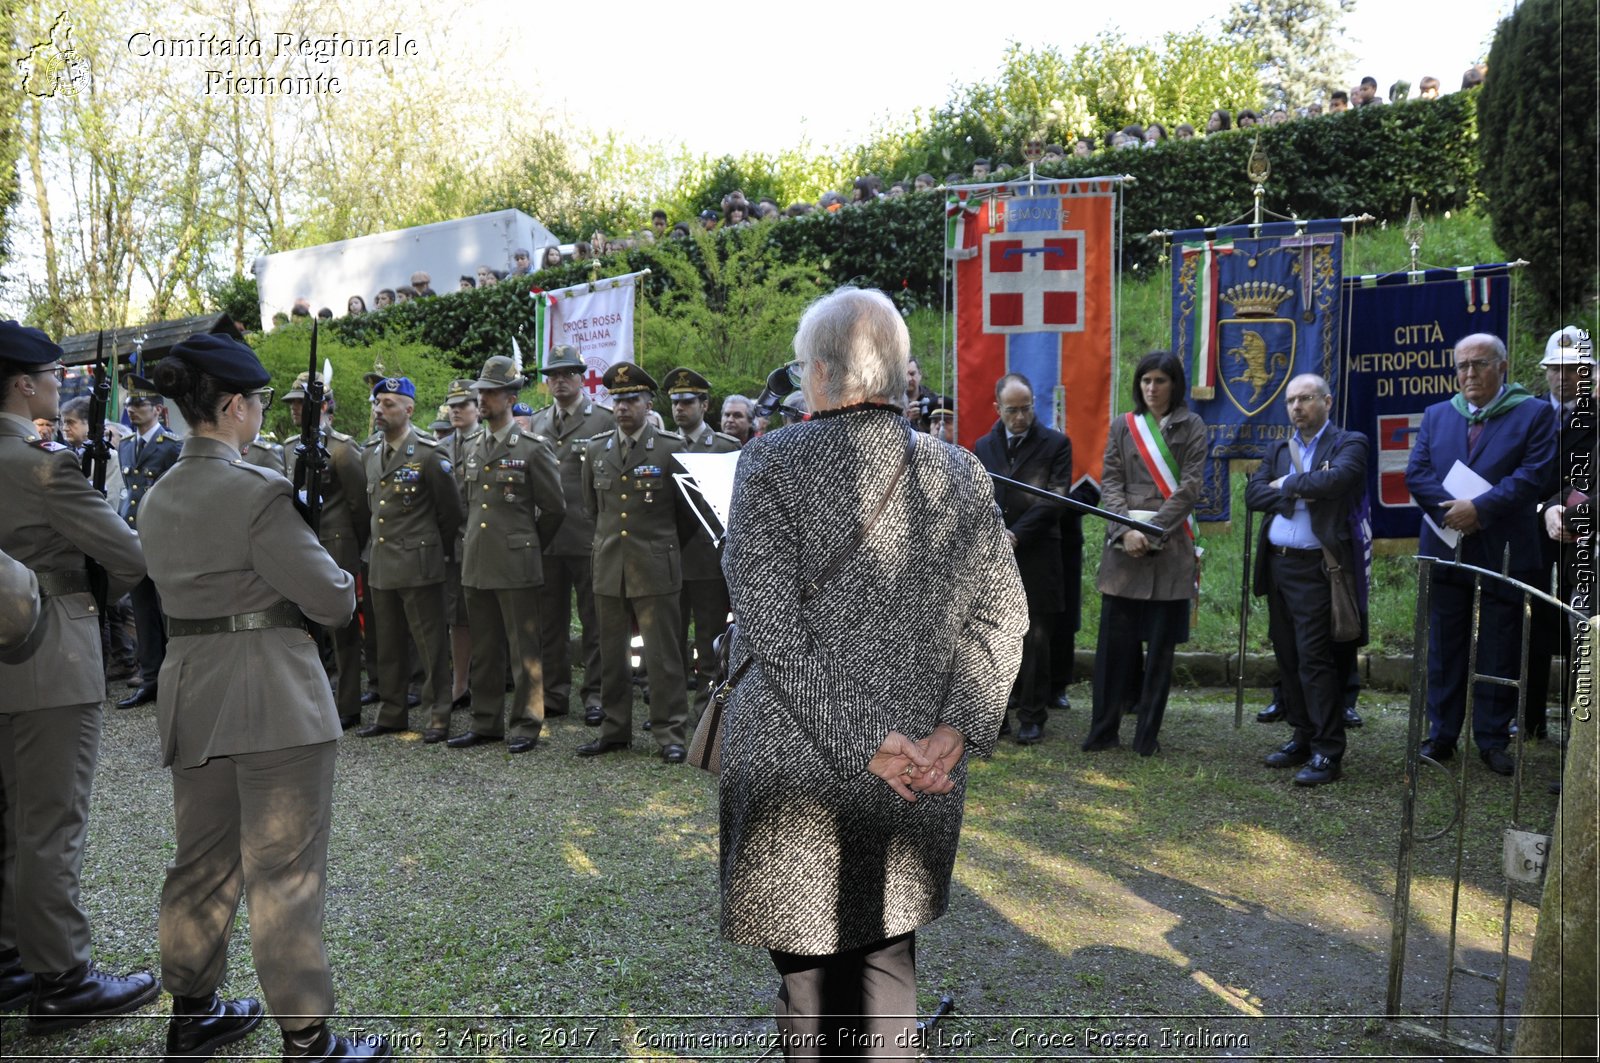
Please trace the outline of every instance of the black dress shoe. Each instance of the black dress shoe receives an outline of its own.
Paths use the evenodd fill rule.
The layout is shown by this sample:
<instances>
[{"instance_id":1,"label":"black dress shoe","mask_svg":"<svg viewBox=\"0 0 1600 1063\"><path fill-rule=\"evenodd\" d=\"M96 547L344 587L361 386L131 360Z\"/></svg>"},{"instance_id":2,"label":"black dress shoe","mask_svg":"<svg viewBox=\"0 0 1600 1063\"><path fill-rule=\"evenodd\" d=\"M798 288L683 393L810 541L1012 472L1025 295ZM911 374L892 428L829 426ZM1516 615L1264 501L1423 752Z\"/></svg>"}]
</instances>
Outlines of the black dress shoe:
<instances>
[{"instance_id":1,"label":"black dress shoe","mask_svg":"<svg viewBox=\"0 0 1600 1063\"><path fill-rule=\"evenodd\" d=\"M1275 723L1285 718L1285 711L1277 702L1273 702L1264 709L1256 714L1256 720L1260 723Z\"/></svg>"},{"instance_id":2,"label":"black dress shoe","mask_svg":"<svg viewBox=\"0 0 1600 1063\"><path fill-rule=\"evenodd\" d=\"M451 706L451 711L458 711L470 708L472 704L472 698L470 689L452 701Z\"/></svg>"},{"instance_id":3,"label":"black dress shoe","mask_svg":"<svg viewBox=\"0 0 1600 1063\"><path fill-rule=\"evenodd\" d=\"M1071 710L1071 705L1067 689L1063 689L1053 694L1050 699L1050 707L1059 710Z\"/></svg>"},{"instance_id":4,"label":"black dress shoe","mask_svg":"<svg viewBox=\"0 0 1600 1063\"><path fill-rule=\"evenodd\" d=\"M138 686L129 694L116 703L117 708L127 710L157 701L158 691L157 684L152 684Z\"/></svg>"},{"instance_id":5,"label":"black dress shoe","mask_svg":"<svg viewBox=\"0 0 1600 1063\"><path fill-rule=\"evenodd\" d=\"M91 963L85 963L65 972L35 975L34 991L28 1010L27 1032L31 1035L54 1032L80 1026L97 1018L119 1015L136 1010L156 998L159 993L159 981L149 973L141 972L119 977L97 971Z\"/></svg>"},{"instance_id":6,"label":"black dress shoe","mask_svg":"<svg viewBox=\"0 0 1600 1063\"><path fill-rule=\"evenodd\" d=\"M1016 743L1022 745L1033 745L1043 740L1043 726L1038 723L1022 723L1019 727Z\"/></svg>"},{"instance_id":7,"label":"black dress shoe","mask_svg":"<svg viewBox=\"0 0 1600 1063\"><path fill-rule=\"evenodd\" d=\"M1311 787L1330 783L1340 778L1341 770L1339 761L1322 754L1315 754L1310 759L1293 778L1294 785L1305 787Z\"/></svg>"},{"instance_id":8,"label":"black dress shoe","mask_svg":"<svg viewBox=\"0 0 1600 1063\"><path fill-rule=\"evenodd\" d=\"M360 698L360 704L364 706L375 704L381 700L380 694L374 690L368 689L363 692Z\"/></svg>"},{"instance_id":9,"label":"black dress shoe","mask_svg":"<svg viewBox=\"0 0 1600 1063\"><path fill-rule=\"evenodd\" d=\"M1515 761L1504 748L1492 747L1487 749L1480 750L1480 757L1484 764L1493 772L1502 776L1512 776L1515 771Z\"/></svg>"},{"instance_id":10,"label":"black dress shoe","mask_svg":"<svg viewBox=\"0 0 1600 1063\"><path fill-rule=\"evenodd\" d=\"M194 998L174 996L166 1043L166 1063L172 1063L184 1059L209 1059L218 1048L245 1038L259 1023L263 1014L263 1007L257 999L224 1000L214 993L207 997Z\"/></svg>"},{"instance_id":11,"label":"black dress shoe","mask_svg":"<svg viewBox=\"0 0 1600 1063\"><path fill-rule=\"evenodd\" d=\"M537 737L520 736L511 738L506 741L507 752L511 754L519 754L532 751L537 747L538 741Z\"/></svg>"},{"instance_id":12,"label":"black dress shoe","mask_svg":"<svg viewBox=\"0 0 1600 1063\"><path fill-rule=\"evenodd\" d=\"M1454 755L1455 749L1453 744L1448 744L1432 739L1426 739L1420 744L1419 751L1422 756L1439 763L1449 761Z\"/></svg>"},{"instance_id":13,"label":"black dress shoe","mask_svg":"<svg viewBox=\"0 0 1600 1063\"><path fill-rule=\"evenodd\" d=\"M0 954L0 1013L16 1011L21 1010L28 1002L34 989L34 976L22 967L19 951L14 947Z\"/></svg>"},{"instance_id":14,"label":"black dress shoe","mask_svg":"<svg viewBox=\"0 0 1600 1063\"><path fill-rule=\"evenodd\" d=\"M421 703L420 694L408 691L405 700L406 708L417 708Z\"/></svg>"},{"instance_id":15,"label":"black dress shoe","mask_svg":"<svg viewBox=\"0 0 1600 1063\"><path fill-rule=\"evenodd\" d=\"M309 1060L309 1063L332 1063L339 1060L376 1060L392 1058L393 1053L386 1039L376 1034L364 1033L353 1039L334 1034L327 1029L326 1022L320 1022L302 1030L283 1032L283 1059Z\"/></svg>"},{"instance_id":16,"label":"black dress shoe","mask_svg":"<svg viewBox=\"0 0 1600 1063\"><path fill-rule=\"evenodd\" d=\"M358 737L368 738L405 732L406 728L373 723L356 729L353 733Z\"/></svg>"},{"instance_id":17,"label":"black dress shoe","mask_svg":"<svg viewBox=\"0 0 1600 1063\"><path fill-rule=\"evenodd\" d=\"M648 732L653 729L653 721L647 720L642 723L642 730Z\"/></svg>"},{"instance_id":18,"label":"black dress shoe","mask_svg":"<svg viewBox=\"0 0 1600 1063\"><path fill-rule=\"evenodd\" d=\"M595 727L600 726L604 721L605 716L603 707L598 705L590 705L585 707L584 712L584 722L586 726Z\"/></svg>"},{"instance_id":19,"label":"black dress shoe","mask_svg":"<svg viewBox=\"0 0 1600 1063\"><path fill-rule=\"evenodd\" d=\"M446 743L449 748L459 749L470 748L480 745L496 743L503 741L503 736L487 736L471 731L450 739Z\"/></svg>"},{"instance_id":20,"label":"black dress shoe","mask_svg":"<svg viewBox=\"0 0 1600 1063\"><path fill-rule=\"evenodd\" d=\"M1357 712L1354 707L1347 707L1343 709L1343 717L1344 725L1348 728L1358 728L1363 726L1363 719Z\"/></svg>"},{"instance_id":21,"label":"black dress shoe","mask_svg":"<svg viewBox=\"0 0 1600 1063\"><path fill-rule=\"evenodd\" d=\"M429 727L424 730L422 740L424 744L435 744L446 741L449 737L447 728L437 727Z\"/></svg>"},{"instance_id":22,"label":"black dress shoe","mask_svg":"<svg viewBox=\"0 0 1600 1063\"><path fill-rule=\"evenodd\" d=\"M629 749L630 743L626 741L605 741L597 739L578 746L575 752L579 757L596 757L616 751Z\"/></svg>"},{"instance_id":23,"label":"black dress shoe","mask_svg":"<svg viewBox=\"0 0 1600 1063\"><path fill-rule=\"evenodd\" d=\"M343 730L348 731L361 726L361 718L359 714L340 718L340 723Z\"/></svg>"},{"instance_id":24,"label":"black dress shoe","mask_svg":"<svg viewBox=\"0 0 1600 1063\"><path fill-rule=\"evenodd\" d=\"M665 763L672 764L683 763L686 759L686 749L682 744L670 743L663 747L661 754L662 759Z\"/></svg>"},{"instance_id":25,"label":"black dress shoe","mask_svg":"<svg viewBox=\"0 0 1600 1063\"><path fill-rule=\"evenodd\" d=\"M1304 764L1314 758L1309 747L1295 740L1291 740L1275 751L1266 755L1263 762L1266 766L1273 768L1287 768Z\"/></svg>"}]
</instances>

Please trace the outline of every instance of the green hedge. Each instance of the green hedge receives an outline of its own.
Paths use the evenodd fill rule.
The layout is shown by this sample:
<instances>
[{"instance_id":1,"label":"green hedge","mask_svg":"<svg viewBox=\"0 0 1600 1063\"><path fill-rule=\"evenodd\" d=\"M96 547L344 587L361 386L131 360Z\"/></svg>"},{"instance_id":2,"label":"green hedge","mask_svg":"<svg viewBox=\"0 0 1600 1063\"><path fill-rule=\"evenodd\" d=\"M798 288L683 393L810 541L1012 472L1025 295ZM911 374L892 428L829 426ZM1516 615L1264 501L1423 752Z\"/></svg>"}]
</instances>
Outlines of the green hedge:
<instances>
[{"instance_id":1,"label":"green hedge","mask_svg":"<svg viewBox=\"0 0 1600 1063\"><path fill-rule=\"evenodd\" d=\"M944 201L938 194L918 194L852 207L664 242L610 255L601 263L573 264L507 280L493 287L409 302L387 310L331 322L328 330L349 346L359 346L383 337L428 345L445 353L461 372L474 371L490 354L509 353L510 335L533 336L534 302L527 296L531 288L557 289L597 277L650 268L643 292L650 313L677 315L686 301L714 315L733 305L728 289L769 283L789 294L813 284L820 289L850 282L887 291L907 310L942 305ZM1264 202L1271 209L1309 219L1366 213L1398 223L1414 197L1428 214L1462 207L1474 196L1476 172L1475 96L1460 92L1441 99L1375 107L1259 128L1261 144L1272 164ZM1161 244L1144 238L1151 230L1226 223L1251 209L1251 188L1243 174L1256 132L1236 131L1206 138L1107 153L1041 168L1041 175L1066 177L1124 173L1137 179L1125 196L1123 264L1128 269L1149 269L1159 264ZM730 278L733 266L746 272Z\"/></svg>"}]
</instances>

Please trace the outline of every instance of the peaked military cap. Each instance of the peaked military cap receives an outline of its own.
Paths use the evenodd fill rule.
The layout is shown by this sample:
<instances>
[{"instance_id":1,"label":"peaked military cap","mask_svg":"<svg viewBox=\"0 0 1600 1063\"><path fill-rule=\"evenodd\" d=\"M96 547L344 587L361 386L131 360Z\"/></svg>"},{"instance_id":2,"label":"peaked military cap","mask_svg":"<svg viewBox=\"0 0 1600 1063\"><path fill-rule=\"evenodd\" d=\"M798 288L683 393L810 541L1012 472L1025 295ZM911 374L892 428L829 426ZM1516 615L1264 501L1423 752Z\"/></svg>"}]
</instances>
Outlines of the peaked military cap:
<instances>
[{"instance_id":1,"label":"peaked military cap","mask_svg":"<svg viewBox=\"0 0 1600 1063\"><path fill-rule=\"evenodd\" d=\"M709 395L711 388L710 382L702 375L688 368L681 367L671 371L667 376L665 389L673 400L684 398L703 398Z\"/></svg>"},{"instance_id":2,"label":"peaked military cap","mask_svg":"<svg viewBox=\"0 0 1600 1063\"><path fill-rule=\"evenodd\" d=\"M385 377L379 379L372 389L372 395L374 399L383 394L394 394L415 399L415 386L409 378L403 377Z\"/></svg>"},{"instance_id":3,"label":"peaked military cap","mask_svg":"<svg viewBox=\"0 0 1600 1063\"><path fill-rule=\"evenodd\" d=\"M449 418L449 404L441 404L438 409L436 418L430 426L430 430L435 432L452 430L453 426Z\"/></svg>"},{"instance_id":4,"label":"peaked military cap","mask_svg":"<svg viewBox=\"0 0 1600 1063\"><path fill-rule=\"evenodd\" d=\"M450 382L447 394L446 405L451 406L477 401L478 397L474 381L464 378L458 378Z\"/></svg>"},{"instance_id":5,"label":"peaked military cap","mask_svg":"<svg viewBox=\"0 0 1600 1063\"><path fill-rule=\"evenodd\" d=\"M502 355L488 357L483 367L480 378L472 385L482 390L506 389L519 390L527 384L526 378L519 374L512 358Z\"/></svg>"},{"instance_id":6,"label":"peaked military cap","mask_svg":"<svg viewBox=\"0 0 1600 1063\"><path fill-rule=\"evenodd\" d=\"M936 395L929 402L928 417L953 417L956 412L956 401L953 396L943 395Z\"/></svg>"},{"instance_id":7,"label":"peaked military cap","mask_svg":"<svg viewBox=\"0 0 1600 1063\"><path fill-rule=\"evenodd\" d=\"M0 359L24 366L45 365L61 358L64 352L60 346L56 344L41 330L24 326L15 321L0 321Z\"/></svg>"},{"instance_id":8,"label":"peaked military cap","mask_svg":"<svg viewBox=\"0 0 1600 1063\"><path fill-rule=\"evenodd\" d=\"M552 348L546 362L539 372L544 373L565 370L575 370L582 371L588 367L574 346L562 344Z\"/></svg>"},{"instance_id":9,"label":"peaked military cap","mask_svg":"<svg viewBox=\"0 0 1600 1063\"><path fill-rule=\"evenodd\" d=\"M653 378L640 366L632 362L620 361L612 364L603 375L602 383L611 395L625 395L643 393L652 393L657 390L657 385Z\"/></svg>"}]
</instances>

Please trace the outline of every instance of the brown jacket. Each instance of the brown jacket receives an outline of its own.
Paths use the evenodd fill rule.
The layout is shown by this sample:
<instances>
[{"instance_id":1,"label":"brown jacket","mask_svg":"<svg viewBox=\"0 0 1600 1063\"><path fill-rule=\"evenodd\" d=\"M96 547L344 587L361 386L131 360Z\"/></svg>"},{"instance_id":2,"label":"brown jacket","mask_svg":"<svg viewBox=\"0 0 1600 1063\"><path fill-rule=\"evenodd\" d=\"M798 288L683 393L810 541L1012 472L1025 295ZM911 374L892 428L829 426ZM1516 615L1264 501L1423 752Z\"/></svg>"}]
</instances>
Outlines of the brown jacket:
<instances>
[{"instance_id":1,"label":"brown jacket","mask_svg":"<svg viewBox=\"0 0 1600 1063\"><path fill-rule=\"evenodd\" d=\"M486 428L467 458L465 484L468 506L461 584L476 589L513 589L543 586L542 543L551 541L564 519L566 507L559 483L557 461L546 439L511 422L500 440Z\"/></svg>"},{"instance_id":2,"label":"brown jacket","mask_svg":"<svg viewBox=\"0 0 1600 1063\"><path fill-rule=\"evenodd\" d=\"M0 416L0 549L38 574L84 575L86 554L107 571L110 598L119 597L142 579L146 568L138 537L93 488L69 447L40 439L31 422L9 413ZM0 655L0 705L7 712L100 703L105 696L98 613L90 593L84 592L45 596L38 622L28 640Z\"/></svg>"},{"instance_id":3,"label":"brown jacket","mask_svg":"<svg viewBox=\"0 0 1600 1063\"><path fill-rule=\"evenodd\" d=\"M684 512L672 474L678 467L671 457L684 449L682 436L646 425L630 456L623 458L624 448L615 429L590 439L583 473L585 504L595 523L593 546L593 589L596 594L633 597L675 594L682 589L681 543L689 537L691 516Z\"/></svg>"},{"instance_id":4,"label":"brown jacket","mask_svg":"<svg viewBox=\"0 0 1600 1063\"><path fill-rule=\"evenodd\" d=\"M1128 527L1109 522L1097 582L1100 593L1141 600L1178 600L1196 597L1194 546L1180 527L1196 505L1202 490L1206 449L1206 427L1200 417L1183 407L1171 412L1161 432L1180 470L1178 490L1168 499L1164 499L1137 448L1123 416L1113 417L1103 463L1102 507L1125 516L1135 510L1157 511L1152 522L1169 531L1160 548L1140 558L1131 558L1116 545Z\"/></svg>"},{"instance_id":5,"label":"brown jacket","mask_svg":"<svg viewBox=\"0 0 1600 1063\"><path fill-rule=\"evenodd\" d=\"M445 582L444 557L453 552L464 517L463 504L448 460L436 441L421 435L413 425L399 443L392 458L385 460L386 443L381 436L367 450L368 499L372 515L369 567L369 584L377 590L392 590Z\"/></svg>"},{"instance_id":6,"label":"brown jacket","mask_svg":"<svg viewBox=\"0 0 1600 1063\"><path fill-rule=\"evenodd\" d=\"M590 438L614 428L614 417L610 411L586 399L578 404L574 415L566 417L559 431L555 427L555 406L542 408L535 412L531 424L532 430L548 439L560 465L560 483L566 503L566 516L553 538L545 543L544 552L552 556L590 557L594 546L594 524L592 516L585 509L583 476Z\"/></svg>"},{"instance_id":7,"label":"brown jacket","mask_svg":"<svg viewBox=\"0 0 1600 1063\"><path fill-rule=\"evenodd\" d=\"M208 619L264 610L288 599L308 618L333 630L346 626L355 610L354 578L337 566L292 505L290 482L281 475L245 462L230 446L193 434L185 440L180 460L150 491L141 506L140 525L150 569L166 614L173 618ZM236 632L176 637L169 642L159 681L158 717L163 763L195 767L212 757L275 750L336 740L342 730L314 639L302 628L273 627Z\"/></svg>"}]
</instances>

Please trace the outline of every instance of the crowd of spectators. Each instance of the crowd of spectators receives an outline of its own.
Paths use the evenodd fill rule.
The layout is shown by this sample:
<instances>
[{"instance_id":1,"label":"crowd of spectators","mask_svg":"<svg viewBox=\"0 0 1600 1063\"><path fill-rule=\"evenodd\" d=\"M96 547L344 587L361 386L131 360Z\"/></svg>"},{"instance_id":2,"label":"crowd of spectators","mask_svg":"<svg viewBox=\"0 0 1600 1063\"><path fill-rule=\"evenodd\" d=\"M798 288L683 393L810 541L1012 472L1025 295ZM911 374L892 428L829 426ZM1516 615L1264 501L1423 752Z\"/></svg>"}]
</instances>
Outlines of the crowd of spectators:
<instances>
[{"instance_id":1,"label":"crowd of spectators","mask_svg":"<svg viewBox=\"0 0 1600 1063\"><path fill-rule=\"evenodd\" d=\"M705 231L746 227L783 218L796 218L816 211L835 212L850 206L961 184L1002 179L1014 171L1005 164L981 157L974 160L968 173L950 172L941 181L928 172L890 182L870 173L856 178L847 192L825 191L816 202L795 202L785 208L768 195L751 202L741 189L726 193L717 206L703 208L693 220L672 222L666 210L654 209L648 226L624 235L610 236L598 230L564 250L555 244L545 247L534 256L525 248L515 249L509 271L480 264L473 275L460 275L457 291L493 286L511 276L527 275L573 263L595 260L663 240L687 240L696 226ZM1089 158L1101 152L1154 147L1168 139L1186 140L1229 134L1261 125L1274 125L1339 113L1347 110L1408 101L1411 83L1401 80L1390 85L1388 100L1378 94L1377 79L1367 75L1349 89L1330 91L1326 103L1316 102L1292 110L1281 104L1237 110L1215 109L1199 130L1187 120L1169 128L1160 120L1131 124L1102 134L1078 136L1067 145L1041 144L1038 162L1047 165L1072 157ZM409 284L379 290L370 308L378 311L399 303L435 295L428 273L413 272ZM1416 100L1433 100L1440 96L1440 80L1432 75L1420 79ZM1460 88L1468 90L1483 83L1487 67L1482 62L1464 71ZM346 305L351 316L369 312L365 297L352 294ZM306 300L297 300L292 314L300 318L311 314ZM334 311L323 307L317 316L331 319Z\"/></svg>"}]
</instances>

